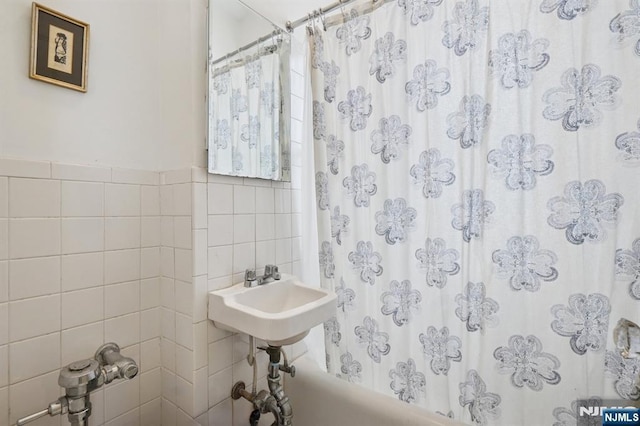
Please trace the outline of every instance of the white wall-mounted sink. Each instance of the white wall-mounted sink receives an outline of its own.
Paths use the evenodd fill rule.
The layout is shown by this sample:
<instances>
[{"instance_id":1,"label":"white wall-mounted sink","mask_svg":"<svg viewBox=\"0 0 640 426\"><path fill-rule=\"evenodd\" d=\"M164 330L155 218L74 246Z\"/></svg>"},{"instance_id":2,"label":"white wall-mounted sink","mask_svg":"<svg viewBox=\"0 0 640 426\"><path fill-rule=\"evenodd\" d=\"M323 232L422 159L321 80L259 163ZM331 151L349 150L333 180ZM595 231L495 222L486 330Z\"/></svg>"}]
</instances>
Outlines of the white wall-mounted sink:
<instances>
[{"instance_id":1,"label":"white wall-mounted sink","mask_svg":"<svg viewBox=\"0 0 640 426\"><path fill-rule=\"evenodd\" d=\"M311 328L329 319L336 312L336 295L323 289L306 286L297 277L281 273L281 279L267 284L250 288L245 287L243 282L228 288L210 292L209 297L208 316L217 327L254 336L274 346L293 344L306 336Z\"/></svg>"}]
</instances>

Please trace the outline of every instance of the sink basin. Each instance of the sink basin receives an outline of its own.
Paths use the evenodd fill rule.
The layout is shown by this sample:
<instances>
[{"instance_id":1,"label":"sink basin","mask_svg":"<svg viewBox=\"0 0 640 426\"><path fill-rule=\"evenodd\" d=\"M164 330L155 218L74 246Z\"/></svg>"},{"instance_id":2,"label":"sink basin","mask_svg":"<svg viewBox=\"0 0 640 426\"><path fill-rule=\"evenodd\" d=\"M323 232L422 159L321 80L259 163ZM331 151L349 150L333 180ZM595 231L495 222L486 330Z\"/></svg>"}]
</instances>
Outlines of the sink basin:
<instances>
[{"instance_id":1,"label":"sink basin","mask_svg":"<svg viewBox=\"0 0 640 426\"><path fill-rule=\"evenodd\" d=\"M243 282L228 288L210 292L209 297L208 317L219 328L247 334L262 340L273 346L277 346L293 344L306 336L311 328L329 319L336 312L336 295L323 289L304 285L297 277L281 273L281 279L264 285L250 288L245 287Z\"/></svg>"}]
</instances>

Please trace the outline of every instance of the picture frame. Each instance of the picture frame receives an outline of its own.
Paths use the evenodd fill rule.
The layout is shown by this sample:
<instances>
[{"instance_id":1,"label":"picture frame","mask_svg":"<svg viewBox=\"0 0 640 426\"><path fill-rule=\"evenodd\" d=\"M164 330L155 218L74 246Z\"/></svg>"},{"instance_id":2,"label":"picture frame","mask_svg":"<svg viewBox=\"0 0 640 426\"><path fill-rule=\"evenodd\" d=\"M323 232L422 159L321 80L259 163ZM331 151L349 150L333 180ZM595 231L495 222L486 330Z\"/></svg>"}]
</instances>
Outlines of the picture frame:
<instances>
[{"instance_id":1,"label":"picture frame","mask_svg":"<svg viewBox=\"0 0 640 426\"><path fill-rule=\"evenodd\" d=\"M90 25L86 23L75 19L35 2L32 5L32 31L30 65L29 77L35 79L83 92L87 92L87 68Z\"/></svg>"}]
</instances>

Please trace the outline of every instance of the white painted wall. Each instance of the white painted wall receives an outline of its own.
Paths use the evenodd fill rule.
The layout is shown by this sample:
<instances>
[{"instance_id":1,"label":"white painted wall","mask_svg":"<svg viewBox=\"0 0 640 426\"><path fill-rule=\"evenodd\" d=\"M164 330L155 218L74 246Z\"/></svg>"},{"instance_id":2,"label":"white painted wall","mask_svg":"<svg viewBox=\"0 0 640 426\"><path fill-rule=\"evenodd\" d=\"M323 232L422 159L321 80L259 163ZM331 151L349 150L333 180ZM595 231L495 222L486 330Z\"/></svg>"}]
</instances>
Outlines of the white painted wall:
<instances>
[{"instance_id":1,"label":"white painted wall","mask_svg":"<svg viewBox=\"0 0 640 426\"><path fill-rule=\"evenodd\" d=\"M99 0L43 0L44 5L91 24L88 87L88 93L81 93L28 78L31 25L31 0L2 0L0 4L0 34L3 62L0 68L0 156L18 158L158 170L181 167L204 162L203 146L204 128L203 104L205 49L204 33L206 0L131 0L127 1Z\"/></svg>"}]
</instances>

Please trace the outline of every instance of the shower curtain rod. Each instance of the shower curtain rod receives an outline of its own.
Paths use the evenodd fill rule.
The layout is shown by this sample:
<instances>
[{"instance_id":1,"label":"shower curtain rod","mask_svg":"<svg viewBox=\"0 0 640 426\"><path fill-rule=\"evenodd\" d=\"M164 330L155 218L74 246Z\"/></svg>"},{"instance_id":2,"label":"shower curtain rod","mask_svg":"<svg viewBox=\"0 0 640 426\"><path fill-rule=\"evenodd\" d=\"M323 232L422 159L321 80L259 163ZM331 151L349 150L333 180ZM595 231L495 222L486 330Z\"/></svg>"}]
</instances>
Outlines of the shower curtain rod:
<instances>
[{"instance_id":1,"label":"shower curtain rod","mask_svg":"<svg viewBox=\"0 0 640 426\"><path fill-rule=\"evenodd\" d=\"M296 28L320 16L321 17L326 14L330 13L355 1L356 0L338 0L338 1L330 5L325 8L320 8L310 13L305 17L298 19L294 21L287 21L286 26L287 31L292 32ZM371 0L374 5L379 2L386 3L393 0Z\"/></svg>"},{"instance_id":2,"label":"shower curtain rod","mask_svg":"<svg viewBox=\"0 0 640 426\"><path fill-rule=\"evenodd\" d=\"M214 65L230 58L261 43L282 33L284 33L282 29L278 28L272 32L249 43L235 50L230 53L218 58L210 63L210 65Z\"/></svg>"}]
</instances>

